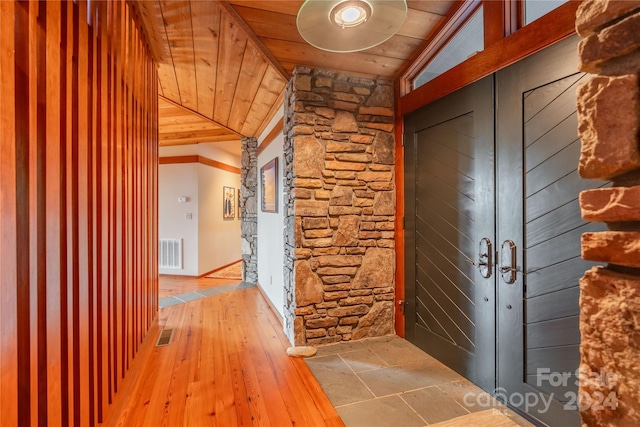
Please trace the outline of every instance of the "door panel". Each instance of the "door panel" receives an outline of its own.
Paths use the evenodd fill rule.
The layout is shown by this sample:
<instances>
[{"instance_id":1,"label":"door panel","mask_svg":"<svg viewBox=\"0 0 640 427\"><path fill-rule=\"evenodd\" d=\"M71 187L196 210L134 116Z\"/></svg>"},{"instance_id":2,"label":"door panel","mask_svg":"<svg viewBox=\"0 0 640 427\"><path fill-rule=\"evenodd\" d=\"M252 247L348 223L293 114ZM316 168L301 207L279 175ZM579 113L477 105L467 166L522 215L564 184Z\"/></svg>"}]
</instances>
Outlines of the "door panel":
<instances>
[{"instance_id":1,"label":"door panel","mask_svg":"<svg viewBox=\"0 0 640 427\"><path fill-rule=\"evenodd\" d=\"M426 351L485 388L492 388L495 383L495 291L493 279L483 279L474 263L478 261L478 242L484 237L494 238L493 78L487 78L440 101L407 118L405 125L407 148L406 210L409 214L406 219L408 229L415 231L407 238L406 263L415 267L407 271L407 300L409 304L407 312L407 337Z\"/></svg>"},{"instance_id":2,"label":"door panel","mask_svg":"<svg viewBox=\"0 0 640 427\"><path fill-rule=\"evenodd\" d=\"M552 400L548 408L541 404L516 408L550 425L580 426L579 413L564 406L577 392L575 373L579 363L579 278L592 264L580 259L580 236L585 232L603 229L600 224L586 224L581 218L577 199L579 192L593 184L581 180L576 171L581 145L576 134L577 124L575 102L576 86L586 78L576 72L575 38L556 45L497 74L498 99L497 136L498 164L497 195L498 241L513 240L517 246L518 273L514 285L498 280L498 343L510 343L498 347L498 372L497 385L507 395ZM548 374L565 373L567 379L558 385L550 383Z\"/></svg>"},{"instance_id":3,"label":"door panel","mask_svg":"<svg viewBox=\"0 0 640 427\"><path fill-rule=\"evenodd\" d=\"M581 219L577 196L594 184L580 178L576 170L580 149L575 104L576 87L586 78L576 71L576 38L571 38L496 74L495 90L489 78L450 95L405 118L406 248L407 338L484 388L507 399L511 406L547 425L579 426L579 413L564 406L577 392L575 373L579 362L579 279L593 264L580 258L580 237L584 232L603 230L602 224L587 224ZM479 243L484 237L493 241L493 251L500 251L501 242L512 241L515 245L516 282L509 284L504 281L499 269L509 266L496 264L490 278L481 277L477 266ZM561 385L553 385L545 374L570 374ZM518 396L530 406L519 405ZM547 408L542 398L552 402ZM492 101L496 93L496 109Z\"/></svg>"}]
</instances>

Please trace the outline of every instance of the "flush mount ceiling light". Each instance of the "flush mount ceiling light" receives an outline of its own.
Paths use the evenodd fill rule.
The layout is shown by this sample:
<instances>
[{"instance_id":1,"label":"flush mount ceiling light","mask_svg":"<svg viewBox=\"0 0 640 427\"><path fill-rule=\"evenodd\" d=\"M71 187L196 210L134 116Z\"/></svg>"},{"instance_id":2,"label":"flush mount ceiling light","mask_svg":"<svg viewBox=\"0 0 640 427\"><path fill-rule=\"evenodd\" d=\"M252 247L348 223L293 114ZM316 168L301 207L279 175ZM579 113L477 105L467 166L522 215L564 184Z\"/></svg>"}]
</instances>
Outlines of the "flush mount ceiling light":
<instances>
[{"instance_id":1,"label":"flush mount ceiling light","mask_svg":"<svg viewBox=\"0 0 640 427\"><path fill-rule=\"evenodd\" d=\"M406 0L306 0L299 10L297 17L297 27L302 37L311 45L323 50L335 52L353 52L368 49L384 42L396 33L404 21L407 11Z\"/></svg>"}]
</instances>

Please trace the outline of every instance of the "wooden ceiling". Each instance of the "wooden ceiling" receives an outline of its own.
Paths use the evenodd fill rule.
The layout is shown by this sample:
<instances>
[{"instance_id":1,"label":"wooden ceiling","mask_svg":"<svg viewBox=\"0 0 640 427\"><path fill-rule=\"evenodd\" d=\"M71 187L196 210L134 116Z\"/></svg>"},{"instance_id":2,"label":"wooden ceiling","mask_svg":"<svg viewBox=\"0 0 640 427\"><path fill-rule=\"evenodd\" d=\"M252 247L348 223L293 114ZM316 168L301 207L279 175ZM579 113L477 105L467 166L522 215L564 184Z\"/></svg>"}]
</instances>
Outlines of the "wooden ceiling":
<instances>
[{"instance_id":1,"label":"wooden ceiling","mask_svg":"<svg viewBox=\"0 0 640 427\"><path fill-rule=\"evenodd\" d=\"M296 29L296 16L303 0L202 0L180 1L136 0L135 2L150 42L152 53L159 63L160 103L160 145L169 145L239 139L243 136L259 136L282 103L286 84L294 67L298 65L328 69L371 78L397 79L427 45L436 28L442 25L455 0L407 0L409 10L404 23L396 35L380 45L361 52L349 53L333 53L320 50L306 43ZM185 118L188 112L195 113L195 118Z\"/></svg>"}]
</instances>

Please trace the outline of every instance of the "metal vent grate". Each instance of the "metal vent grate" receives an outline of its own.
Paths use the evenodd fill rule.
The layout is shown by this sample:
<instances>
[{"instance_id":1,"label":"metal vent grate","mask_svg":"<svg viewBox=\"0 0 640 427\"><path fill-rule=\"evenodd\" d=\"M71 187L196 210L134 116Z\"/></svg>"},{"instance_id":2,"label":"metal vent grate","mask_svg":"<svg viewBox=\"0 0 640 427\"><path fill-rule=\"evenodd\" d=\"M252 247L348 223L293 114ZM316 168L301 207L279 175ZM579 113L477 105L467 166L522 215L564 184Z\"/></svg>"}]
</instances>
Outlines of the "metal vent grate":
<instances>
[{"instance_id":1,"label":"metal vent grate","mask_svg":"<svg viewBox=\"0 0 640 427\"><path fill-rule=\"evenodd\" d=\"M174 330L175 329L163 329L160 333L157 340L156 345L157 346L164 346L169 345L172 341Z\"/></svg>"},{"instance_id":2,"label":"metal vent grate","mask_svg":"<svg viewBox=\"0 0 640 427\"><path fill-rule=\"evenodd\" d=\"M182 269L182 239L159 239L159 268L169 268Z\"/></svg>"}]
</instances>

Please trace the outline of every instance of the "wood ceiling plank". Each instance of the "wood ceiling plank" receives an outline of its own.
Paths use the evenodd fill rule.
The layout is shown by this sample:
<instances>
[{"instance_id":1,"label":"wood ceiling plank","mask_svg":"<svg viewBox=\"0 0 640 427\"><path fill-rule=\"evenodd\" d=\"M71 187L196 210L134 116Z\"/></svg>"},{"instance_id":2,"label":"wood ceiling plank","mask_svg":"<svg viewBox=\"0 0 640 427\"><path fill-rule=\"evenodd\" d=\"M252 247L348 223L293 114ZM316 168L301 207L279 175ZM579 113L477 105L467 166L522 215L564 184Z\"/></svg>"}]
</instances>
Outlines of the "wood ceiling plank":
<instances>
[{"instance_id":1,"label":"wood ceiling plank","mask_svg":"<svg viewBox=\"0 0 640 427\"><path fill-rule=\"evenodd\" d=\"M239 7L250 8L267 11L296 16L304 1L300 0L275 1L253 0L227 0L235 8Z\"/></svg>"},{"instance_id":2,"label":"wood ceiling plank","mask_svg":"<svg viewBox=\"0 0 640 427\"><path fill-rule=\"evenodd\" d=\"M398 70L402 69L406 61L397 58L381 57L371 54L363 52L357 52L345 54L323 51L306 44L295 43L279 40L269 39L265 39L264 43L274 54L281 61L287 63L303 64L307 66L326 68L330 67L336 70L347 72L351 72L355 70L364 70L373 75L385 77L393 77Z\"/></svg>"},{"instance_id":3,"label":"wood ceiling plank","mask_svg":"<svg viewBox=\"0 0 640 427\"><path fill-rule=\"evenodd\" d=\"M170 132L160 131L159 136L160 140L164 141L170 139L174 139L193 138L197 137L205 139L206 138L224 137L225 138L237 139L238 136L222 129L211 129L207 130L181 130Z\"/></svg>"},{"instance_id":4,"label":"wood ceiling plank","mask_svg":"<svg viewBox=\"0 0 640 427\"><path fill-rule=\"evenodd\" d=\"M395 35L385 42L379 45L362 52L380 56L407 60L424 41L421 39L399 35Z\"/></svg>"},{"instance_id":5,"label":"wood ceiling plank","mask_svg":"<svg viewBox=\"0 0 640 427\"><path fill-rule=\"evenodd\" d=\"M221 16L219 56L219 63L225 66L218 69L216 81L215 101L213 119L217 122L227 126L240 72L248 38L241 29L226 11L222 11Z\"/></svg>"},{"instance_id":6,"label":"wood ceiling plank","mask_svg":"<svg viewBox=\"0 0 640 427\"><path fill-rule=\"evenodd\" d=\"M166 39L164 31L164 26L162 22L160 6L157 1L150 1L138 0L133 3L141 18L143 27L148 40L153 57L159 62L170 60Z\"/></svg>"},{"instance_id":7,"label":"wood ceiling plank","mask_svg":"<svg viewBox=\"0 0 640 427\"><path fill-rule=\"evenodd\" d=\"M445 16L448 12L454 2L455 1L449 0L407 0L407 5L409 9L415 9L434 14Z\"/></svg>"},{"instance_id":8,"label":"wood ceiling plank","mask_svg":"<svg viewBox=\"0 0 640 427\"><path fill-rule=\"evenodd\" d=\"M159 145L162 146L183 145L187 145L200 143L223 142L230 142L239 141L242 139L239 137L230 135L227 137L218 136L214 137L203 137L200 135L193 137L182 137L174 139L159 139Z\"/></svg>"},{"instance_id":9,"label":"wood ceiling plank","mask_svg":"<svg viewBox=\"0 0 640 427\"><path fill-rule=\"evenodd\" d=\"M280 108L282 106L284 99L285 90L283 89L277 99L273 104L269 112L266 116L261 125L258 129L254 134L256 136L260 135L264 132L266 128Z\"/></svg>"},{"instance_id":10,"label":"wood ceiling plank","mask_svg":"<svg viewBox=\"0 0 640 427\"><path fill-rule=\"evenodd\" d=\"M262 117L256 117L248 116L251 106L254 102L259 88L268 66L267 62L262 55L260 51L251 44L248 44L245 53L238 81L238 88L241 90L236 90L228 125L231 129L241 129L245 121L256 121L261 124Z\"/></svg>"},{"instance_id":11,"label":"wood ceiling plank","mask_svg":"<svg viewBox=\"0 0 640 427\"><path fill-rule=\"evenodd\" d=\"M159 124L161 128L161 133L193 132L197 131L210 132L216 132L221 135L224 134L229 134L230 132L223 128L218 127L209 123L203 121L199 123L192 123L188 124L180 123L171 123L171 124L160 121Z\"/></svg>"},{"instance_id":12,"label":"wood ceiling plank","mask_svg":"<svg viewBox=\"0 0 640 427\"><path fill-rule=\"evenodd\" d=\"M199 113L188 109L175 103L167 98L159 97L159 116L163 118L163 120L170 121L177 123L183 122L188 123L192 123L197 122L198 119L211 123L213 126L223 128L231 134L235 134L239 138L240 134L231 129L227 128L222 125ZM172 106L174 110L171 109Z\"/></svg>"},{"instance_id":13,"label":"wood ceiling plank","mask_svg":"<svg viewBox=\"0 0 640 427\"><path fill-rule=\"evenodd\" d=\"M135 3L142 19L144 26L149 38L153 54L158 63L158 70L159 88L162 95L180 102L180 98L177 81L165 29L160 2L153 0L140 0Z\"/></svg>"},{"instance_id":14,"label":"wood ceiling plank","mask_svg":"<svg viewBox=\"0 0 640 427\"><path fill-rule=\"evenodd\" d=\"M193 34L191 24L191 16L190 3L187 1L161 1L162 14L172 59L178 84L181 105L190 109L197 111L197 82L195 68L195 56L193 46Z\"/></svg>"},{"instance_id":15,"label":"wood ceiling plank","mask_svg":"<svg viewBox=\"0 0 640 427\"><path fill-rule=\"evenodd\" d=\"M296 16L280 13L262 10L249 7L233 6L240 16L249 26L256 35L261 38L267 38L292 41L303 43L305 42L299 33L296 24Z\"/></svg>"},{"instance_id":16,"label":"wood ceiling plank","mask_svg":"<svg viewBox=\"0 0 640 427\"><path fill-rule=\"evenodd\" d=\"M432 28L440 22L443 18L441 15L430 13L415 9L409 9L404 23L398 31L397 34L399 35L421 39L426 39Z\"/></svg>"},{"instance_id":17,"label":"wood ceiling plank","mask_svg":"<svg viewBox=\"0 0 640 427\"><path fill-rule=\"evenodd\" d=\"M193 43L195 55L195 61L197 84L197 110L202 114L213 119L214 102L215 98L215 88L218 65L218 50L220 30L220 6L215 2L206 2L199 0L191 0Z\"/></svg>"},{"instance_id":18,"label":"wood ceiling plank","mask_svg":"<svg viewBox=\"0 0 640 427\"><path fill-rule=\"evenodd\" d=\"M281 103L279 100L283 94L287 83L272 66L268 68L262 80L254 101L248 114L248 117L255 117L258 119L245 122L240 133L247 136L257 136L260 130L265 126L264 122L269 120Z\"/></svg>"}]
</instances>

